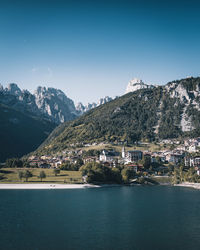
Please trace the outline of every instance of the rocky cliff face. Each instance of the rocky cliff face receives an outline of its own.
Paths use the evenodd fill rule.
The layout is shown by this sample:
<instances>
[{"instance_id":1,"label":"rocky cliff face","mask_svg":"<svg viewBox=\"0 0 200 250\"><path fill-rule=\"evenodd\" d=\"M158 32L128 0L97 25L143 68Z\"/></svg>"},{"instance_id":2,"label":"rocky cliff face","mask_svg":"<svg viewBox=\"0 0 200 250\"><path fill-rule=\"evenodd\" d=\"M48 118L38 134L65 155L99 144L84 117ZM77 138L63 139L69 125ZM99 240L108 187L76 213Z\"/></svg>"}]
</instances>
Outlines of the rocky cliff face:
<instances>
[{"instance_id":1,"label":"rocky cliff face","mask_svg":"<svg viewBox=\"0 0 200 250\"><path fill-rule=\"evenodd\" d=\"M125 94L126 92L126 94L130 92L134 92L140 89L153 88L156 86L150 85L145 84L142 80L135 78L131 80L128 84L126 90Z\"/></svg>"},{"instance_id":2,"label":"rocky cliff face","mask_svg":"<svg viewBox=\"0 0 200 250\"><path fill-rule=\"evenodd\" d=\"M39 86L32 95L28 90L22 90L14 83L10 83L8 87L4 89L2 85L0 85L0 103L2 103L18 110L24 112L28 111L40 116L41 114L45 117L58 124L71 120L84 113L92 109L108 102L112 100L112 98L107 96L105 98L101 98L97 103L89 103L85 106L81 103L77 103L76 108L73 101L64 94L61 90L53 88L48 88Z\"/></svg>"},{"instance_id":3,"label":"rocky cliff face","mask_svg":"<svg viewBox=\"0 0 200 250\"><path fill-rule=\"evenodd\" d=\"M89 103L84 106L80 101L76 106L76 109L77 111L80 115L92 109L104 104L113 100L114 99L108 96L107 96L103 98L100 98L98 102L96 103Z\"/></svg>"},{"instance_id":4,"label":"rocky cliff face","mask_svg":"<svg viewBox=\"0 0 200 250\"><path fill-rule=\"evenodd\" d=\"M74 119L77 115L76 109L73 101L70 99L60 90L52 88L40 87L39 86L35 92L34 91L35 102L40 111L47 116L52 117L53 120L57 123L62 123L66 121Z\"/></svg>"},{"instance_id":5,"label":"rocky cliff face","mask_svg":"<svg viewBox=\"0 0 200 250\"><path fill-rule=\"evenodd\" d=\"M3 89L3 86L0 86L0 103L2 103L23 112L27 111L39 116L43 115L45 117L58 124L67 121L74 119L77 115L76 109L73 101L69 98L60 90L52 88L38 87L36 91L32 94L26 90L22 90L16 85L18 84L10 83L7 88Z\"/></svg>"},{"instance_id":6,"label":"rocky cliff face","mask_svg":"<svg viewBox=\"0 0 200 250\"><path fill-rule=\"evenodd\" d=\"M191 107L197 109L195 110L200 111L200 102L199 104L200 97L200 93L199 78L196 78L190 77L188 78L171 82L163 86L163 90L166 94L167 95L168 94L171 99L175 100L175 106L182 105L183 107L182 114L181 114L179 127L181 128L182 132L187 132L191 131L195 129L195 127L192 121L191 111ZM133 92L143 89L151 89L159 87L159 86L145 84L142 80L135 78L129 82L127 87L126 89L126 93ZM155 132L158 133L158 129L160 125L161 118L161 114L160 110L163 106L163 104L162 99L159 105L159 111L157 112L158 118L158 122L156 126L155 127ZM145 98L148 99L148 97Z\"/></svg>"},{"instance_id":7,"label":"rocky cliff face","mask_svg":"<svg viewBox=\"0 0 200 250\"><path fill-rule=\"evenodd\" d=\"M3 92L3 87L0 83L0 92Z\"/></svg>"},{"instance_id":8,"label":"rocky cliff face","mask_svg":"<svg viewBox=\"0 0 200 250\"><path fill-rule=\"evenodd\" d=\"M191 131L195 129L195 124L197 123L194 115L199 113L200 109L200 78L194 78L190 77L190 78L183 79L179 81L177 81L171 82L166 85L165 86L166 93L168 93L170 97L171 98L176 100L175 105L181 104L183 107L182 113L180 119L180 127L183 132L186 132Z\"/></svg>"}]
</instances>

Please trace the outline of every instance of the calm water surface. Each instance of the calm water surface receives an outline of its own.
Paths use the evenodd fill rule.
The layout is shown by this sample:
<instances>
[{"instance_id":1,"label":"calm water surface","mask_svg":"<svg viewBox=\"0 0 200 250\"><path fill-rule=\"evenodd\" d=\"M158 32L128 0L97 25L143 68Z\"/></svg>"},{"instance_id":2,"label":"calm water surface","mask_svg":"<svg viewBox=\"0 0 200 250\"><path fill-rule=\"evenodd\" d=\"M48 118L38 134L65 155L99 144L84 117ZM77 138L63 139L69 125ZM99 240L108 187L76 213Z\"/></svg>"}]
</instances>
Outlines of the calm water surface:
<instances>
[{"instance_id":1,"label":"calm water surface","mask_svg":"<svg viewBox=\"0 0 200 250\"><path fill-rule=\"evenodd\" d=\"M177 249L186 250L200 249L200 191L191 189L175 187L120 187L91 189L69 190L0 190L0 249L24 249L28 250L35 249L124 249L151 249L155 250L170 249Z\"/></svg>"}]
</instances>

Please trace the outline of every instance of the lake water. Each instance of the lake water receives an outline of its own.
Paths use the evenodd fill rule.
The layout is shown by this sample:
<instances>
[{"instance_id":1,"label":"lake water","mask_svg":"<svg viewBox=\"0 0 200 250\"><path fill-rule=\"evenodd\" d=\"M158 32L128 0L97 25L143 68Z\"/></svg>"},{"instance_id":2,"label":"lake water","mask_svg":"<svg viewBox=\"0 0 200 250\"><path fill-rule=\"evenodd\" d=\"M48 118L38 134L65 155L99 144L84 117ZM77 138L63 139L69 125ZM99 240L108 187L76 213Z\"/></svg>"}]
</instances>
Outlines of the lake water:
<instances>
[{"instance_id":1,"label":"lake water","mask_svg":"<svg viewBox=\"0 0 200 250\"><path fill-rule=\"evenodd\" d=\"M0 190L0 249L23 249L27 250L36 249L107 249L134 249L138 250L147 249L159 250L168 249L177 249L186 250L200 249L200 191L191 189L175 187L160 186L152 187L127 187L123 187L102 188L71 190Z\"/></svg>"}]
</instances>

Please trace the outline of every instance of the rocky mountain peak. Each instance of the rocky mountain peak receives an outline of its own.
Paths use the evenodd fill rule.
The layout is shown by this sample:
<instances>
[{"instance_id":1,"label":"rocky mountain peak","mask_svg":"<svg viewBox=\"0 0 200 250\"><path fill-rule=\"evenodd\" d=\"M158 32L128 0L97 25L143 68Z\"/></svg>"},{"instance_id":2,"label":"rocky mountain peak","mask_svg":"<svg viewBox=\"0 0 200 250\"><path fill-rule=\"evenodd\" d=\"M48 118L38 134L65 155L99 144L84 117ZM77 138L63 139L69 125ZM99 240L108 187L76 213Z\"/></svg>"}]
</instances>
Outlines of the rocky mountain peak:
<instances>
[{"instance_id":1,"label":"rocky mountain peak","mask_svg":"<svg viewBox=\"0 0 200 250\"><path fill-rule=\"evenodd\" d=\"M6 89L5 88L6 92L7 92L12 95L20 96L22 93L21 89L19 88L17 84L13 83L10 83Z\"/></svg>"},{"instance_id":2,"label":"rocky mountain peak","mask_svg":"<svg viewBox=\"0 0 200 250\"><path fill-rule=\"evenodd\" d=\"M2 85L0 83L0 92L3 92L4 89Z\"/></svg>"},{"instance_id":3,"label":"rocky mountain peak","mask_svg":"<svg viewBox=\"0 0 200 250\"><path fill-rule=\"evenodd\" d=\"M34 92L34 96L40 96L38 95L42 96L45 95L46 91L47 91L46 87L38 86L36 90Z\"/></svg>"},{"instance_id":4,"label":"rocky mountain peak","mask_svg":"<svg viewBox=\"0 0 200 250\"><path fill-rule=\"evenodd\" d=\"M36 98L40 96L40 98L47 98L56 97L60 99L61 101L65 101L69 99L65 94L64 92L58 89L49 87L48 88L40 86L39 86L35 92L34 91L34 96L35 94Z\"/></svg>"},{"instance_id":5,"label":"rocky mountain peak","mask_svg":"<svg viewBox=\"0 0 200 250\"><path fill-rule=\"evenodd\" d=\"M75 107L78 113L83 114L85 111L85 107L80 101Z\"/></svg>"},{"instance_id":6,"label":"rocky mountain peak","mask_svg":"<svg viewBox=\"0 0 200 250\"><path fill-rule=\"evenodd\" d=\"M136 91L140 89L150 88L154 88L154 86L152 85L145 84L143 81L137 78L134 78L130 81L129 82L127 86L125 94L126 93L127 95L127 93Z\"/></svg>"},{"instance_id":7,"label":"rocky mountain peak","mask_svg":"<svg viewBox=\"0 0 200 250\"><path fill-rule=\"evenodd\" d=\"M14 83L10 83L8 87L4 89L0 85L0 91L2 94L0 97L0 102L16 109L24 113L28 111L40 116L42 115L57 124L70 120L74 119L78 115L73 101L64 94L64 92L58 89L39 86L32 95L28 90L22 90Z\"/></svg>"},{"instance_id":8,"label":"rocky mountain peak","mask_svg":"<svg viewBox=\"0 0 200 250\"><path fill-rule=\"evenodd\" d=\"M45 114L51 117L57 123L64 122L73 119L77 114L75 106L73 101L64 94L64 92L58 89L52 88L47 87L49 88L39 86L35 92L34 91L35 100L36 104L43 114Z\"/></svg>"},{"instance_id":9,"label":"rocky mountain peak","mask_svg":"<svg viewBox=\"0 0 200 250\"><path fill-rule=\"evenodd\" d=\"M114 99L108 96L107 96L103 98L100 98L98 102L96 104L95 102L91 103L87 103L85 106L80 102L76 105L76 109L79 115L80 115L90 110L106 103L113 100Z\"/></svg>"},{"instance_id":10,"label":"rocky mountain peak","mask_svg":"<svg viewBox=\"0 0 200 250\"><path fill-rule=\"evenodd\" d=\"M110 98L112 97L107 96L103 98L100 98L99 102L98 100L97 106L104 104L114 99Z\"/></svg>"}]
</instances>

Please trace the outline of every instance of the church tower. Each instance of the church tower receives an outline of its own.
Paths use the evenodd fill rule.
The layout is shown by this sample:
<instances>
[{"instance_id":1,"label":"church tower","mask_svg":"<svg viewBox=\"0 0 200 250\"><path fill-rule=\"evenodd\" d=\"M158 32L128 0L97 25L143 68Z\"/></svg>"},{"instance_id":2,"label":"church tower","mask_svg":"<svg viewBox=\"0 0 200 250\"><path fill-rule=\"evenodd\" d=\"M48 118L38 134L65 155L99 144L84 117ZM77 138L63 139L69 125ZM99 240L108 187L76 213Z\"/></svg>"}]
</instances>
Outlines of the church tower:
<instances>
[{"instance_id":1,"label":"church tower","mask_svg":"<svg viewBox=\"0 0 200 250\"><path fill-rule=\"evenodd\" d=\"M123 145L122 150L122 158L125 158L126 154L125 147Z\"/></svg>"}]
</instances>

